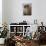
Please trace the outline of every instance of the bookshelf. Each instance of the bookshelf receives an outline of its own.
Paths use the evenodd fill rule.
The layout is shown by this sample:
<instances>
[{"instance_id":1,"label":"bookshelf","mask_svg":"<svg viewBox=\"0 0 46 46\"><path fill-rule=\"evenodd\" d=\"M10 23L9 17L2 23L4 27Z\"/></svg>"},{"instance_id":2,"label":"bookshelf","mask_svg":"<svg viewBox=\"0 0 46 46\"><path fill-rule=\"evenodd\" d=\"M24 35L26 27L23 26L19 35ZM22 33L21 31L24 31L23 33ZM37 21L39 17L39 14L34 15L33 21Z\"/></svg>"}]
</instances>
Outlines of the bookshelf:
<instances>
[{"instance_id":1,"label":"bookshelf","mask_svg":"<svg viewBox=\"0 0 46 46\"><path fill-rule=\"evenodd\" d=\"M10 29L9 33L11 33L9 35L13 34L11 35L17 34L15 35L19 34L18 35L22 34L20 35L25 36L26 32L26 28L32 26L30 25L9 25L9 31Z\"/></svg>"}]
</instances>

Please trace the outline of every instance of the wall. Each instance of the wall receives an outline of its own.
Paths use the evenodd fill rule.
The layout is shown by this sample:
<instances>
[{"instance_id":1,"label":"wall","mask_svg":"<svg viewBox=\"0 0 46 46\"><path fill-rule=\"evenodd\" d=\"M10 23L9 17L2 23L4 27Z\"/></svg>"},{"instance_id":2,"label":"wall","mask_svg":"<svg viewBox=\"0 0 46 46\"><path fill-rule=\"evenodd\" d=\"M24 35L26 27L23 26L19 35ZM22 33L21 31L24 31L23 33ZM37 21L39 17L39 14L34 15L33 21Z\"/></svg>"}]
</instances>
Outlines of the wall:
<instances>
[{"instance_id":1,"label":"wall","mask_svg":"<svg viewBox=\"0 0 46 46\"><path fill-rule=\"evenodd\" d=\"M5 21L6 22L8 23L8 19L7 10L7 0L2 0L2 21L3 25Z\"/></svg>"},{"instance_id":2,"label":"wall","mask_svg":"<svg viewBox=\"0 0 46 46\"><path fill-rule=\"evenodd\" d=\"M2 0L0 0L0 27L2 27Z\"/></svg>"},{"instance_id":3,"label":"wall","mask_svg":"<svg viewBox=\"0 0 46 46\"><path fill-rule=\"evenodd\" d=\"M39 25L42 20L44 23L45 26L46 24L46 4L45 6L46 2L45 4L46 0L34 0L36 1L33 0L33 14L38 21Z\"/></svg>"},{"instance_id":4,"label":"wall","mask_svg":"<svg viewBox=\"0 0 46 46\"><path fill-rule=\"evenodd\" d=\"M17 22L17 23L22 21L25 20L30 24L34 23L34 19L37 19L39 25L41 21L43 21L45 26L46 24L46 0L32 0L32 11L32 15L30 16L23 16L23 4L26 3L30 3L31 1L31 0L4 0L3 3L4 3L3 6L4 4L3 8L4 6L3 12L4 10L3 15L3 19L4 17L3 21L7 21L5 22L10 23L15 22L13 23Z\"/></svg>"},{"instance_id":5,"label":"wall","mask_svg":"<svg viewBox=\"0 0 46 46\"><path fill-rule=\"evenodd\" d=\"M10 24L12 22L22 22L24 20L25 20L29 22L32 20L28 18L31 18L31 16L23 16L23 4L28 3L30 4L31 0L22 0L24 1L20 0L12 0L10 1L11 2L7 1L8 4L8 2L11 3L10 6L11 4L10 8L8 5L7 8L8 6L11 14L9 14L9 20ZM8 10L8 12L9 12L9 11ZM10 17L11 17L11 18L10 19ZM14 20L15 20L16 21L14 21Z\"/></svg>"}]
</instances>

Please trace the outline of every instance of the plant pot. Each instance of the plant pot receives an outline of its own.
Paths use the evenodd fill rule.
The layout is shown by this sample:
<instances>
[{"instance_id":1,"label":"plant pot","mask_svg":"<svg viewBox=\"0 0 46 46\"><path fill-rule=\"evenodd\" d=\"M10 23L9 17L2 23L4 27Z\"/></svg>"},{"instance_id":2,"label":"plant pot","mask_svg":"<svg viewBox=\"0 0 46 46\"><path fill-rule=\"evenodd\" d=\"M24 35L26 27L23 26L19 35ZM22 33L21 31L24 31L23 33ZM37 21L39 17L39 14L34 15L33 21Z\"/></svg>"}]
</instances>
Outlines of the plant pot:
<instances>
[{"instance_id":1,"label":"plant pot","mask_svg":"<svg viewBox=\"0 0 46 46\"><path fill-rule=\"evenodd\" d=\"M0 44L4 44L4 42L5 38L0 38Z\"/></svg>"}]
</instances>

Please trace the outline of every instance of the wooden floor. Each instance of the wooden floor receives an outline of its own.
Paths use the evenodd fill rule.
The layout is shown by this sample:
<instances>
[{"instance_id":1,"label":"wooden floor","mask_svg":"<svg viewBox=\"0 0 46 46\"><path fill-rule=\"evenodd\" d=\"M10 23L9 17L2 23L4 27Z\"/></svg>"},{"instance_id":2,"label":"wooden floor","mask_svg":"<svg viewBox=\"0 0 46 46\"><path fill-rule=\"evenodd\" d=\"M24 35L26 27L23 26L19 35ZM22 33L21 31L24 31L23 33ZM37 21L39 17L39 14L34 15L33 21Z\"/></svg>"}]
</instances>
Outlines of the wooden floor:
<instances>
[{"instance_id":1,"label":"wooden floor","mask_svg":"<svg viewBox=\"0 0 46 46\"><path fill-rule=\"evenodd\" d=\"M46 46L46 45L39 45L42 46Z\"/></svg>"},{"instance_id":2,"label":"wooden floor","mask_svg":"<svg viewBox=\"0 0 46 46\"><path fill-rule=\"evenodd\" d=\"M35 43L34 45L34 42L32 46L40 46L37 44ZM41 46L46 46L46 45L39 45ZM0 46L4 46L5 45L0 45Z\"/></svg>"},{"instance_id":3,"label":"wooden floor","mask_svg":"<svg viewBox=\"0 0 46 46\"><path fill-rule=\"evenodd\" d=\"M44 45L38 45L40 44L36 41L37 42L32 41L32 46L46 46L46 44Z\"/></svg>"},{"instance_id":4,"label":"wooden floor","mask_svg":"<svg viewBox=\"0 0 46 46\"><path fill-rule=\"evenodd\" d=\"M0 46L5 46L1 44Z\"/></svg>"}]
</instances>

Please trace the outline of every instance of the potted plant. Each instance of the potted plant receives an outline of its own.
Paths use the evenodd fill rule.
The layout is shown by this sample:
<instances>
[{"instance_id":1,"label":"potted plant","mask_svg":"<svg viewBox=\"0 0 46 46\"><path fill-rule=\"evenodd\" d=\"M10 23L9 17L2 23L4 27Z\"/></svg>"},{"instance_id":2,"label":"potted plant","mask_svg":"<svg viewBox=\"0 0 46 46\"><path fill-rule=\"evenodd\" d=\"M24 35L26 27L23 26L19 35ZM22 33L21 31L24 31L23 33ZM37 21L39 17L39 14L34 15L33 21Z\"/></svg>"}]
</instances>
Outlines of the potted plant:
<instances>
[{"instance_id":1,"label":"potted plant","mask_svg":"<svg viewBox=\"0 0 46 46\"><path fill-rule=\"evenodd\" d=\"M8 31L6 22L4 25L3 23L3 31L0 31L0 44L4 44L4 41L7 36Z\"/></svg>"}]
</instances>

